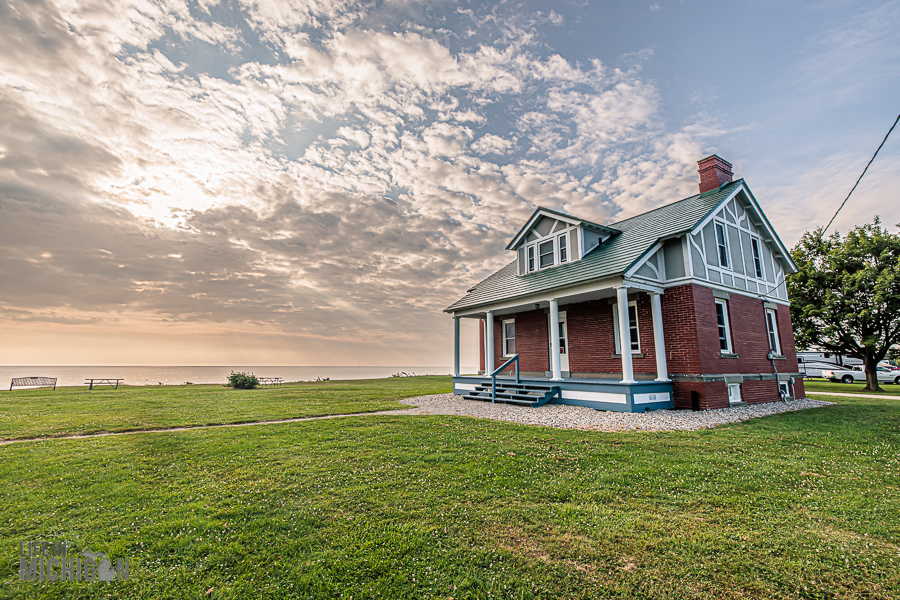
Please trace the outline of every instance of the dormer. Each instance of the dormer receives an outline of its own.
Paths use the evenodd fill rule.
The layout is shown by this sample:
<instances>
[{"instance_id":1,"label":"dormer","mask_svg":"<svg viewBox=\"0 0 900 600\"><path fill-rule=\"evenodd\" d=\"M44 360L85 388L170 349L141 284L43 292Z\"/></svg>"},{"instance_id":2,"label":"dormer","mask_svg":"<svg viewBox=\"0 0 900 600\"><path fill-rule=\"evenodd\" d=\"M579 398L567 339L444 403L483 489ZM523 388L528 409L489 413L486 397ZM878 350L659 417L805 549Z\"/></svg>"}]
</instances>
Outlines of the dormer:
<instances>
[{"instance_id":1,"label":"dormer","mask_svg":"<svg viewBox=\"0 0 900 600\"><path fill-rule=\"evenodd\" d=\"M615 229L594 223L551 209L539 207L505 249L517 251L517 271L520 276L577 261L599 246L605 241L620 232Z\"/></svg>"}]
</instances>

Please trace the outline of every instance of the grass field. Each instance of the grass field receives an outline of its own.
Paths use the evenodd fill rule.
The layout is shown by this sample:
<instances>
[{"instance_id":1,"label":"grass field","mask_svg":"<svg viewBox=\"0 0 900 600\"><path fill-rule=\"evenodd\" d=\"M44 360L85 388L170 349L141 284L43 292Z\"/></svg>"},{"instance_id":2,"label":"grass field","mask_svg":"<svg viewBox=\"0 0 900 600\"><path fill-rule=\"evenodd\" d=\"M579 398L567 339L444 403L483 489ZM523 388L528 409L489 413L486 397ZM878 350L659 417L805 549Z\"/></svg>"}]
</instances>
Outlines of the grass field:
<instances>
[{"instance_id":1,"label":"grass field","mask_svg":"<svg viewBox=\"0 0 900 600\"><path fill-rule=\"evenodd\" d=\"M863 390L865 383L854 383L850 384L836 383L823 379L804 380L804 388L810 391L815 391L841 393L852 393L884 395L895 395L900 397L900 386L890 383L881 382L880 386L883 390L879 392L868 392Z\"/></svg>"},{"instance_id":2,"label":"grass field","mask_svg":"<svg viewBox=\"0 0 900 600\"><path fill-rule=\"evenodd\" d=\"M449 377L423 376L368 380L316 382L264 387L253 390L232 390L219 385L155 386L128 386L117 389L103 388L88 391L85 387L0 391L0 440L105 432L129 431L170 427L272 420L346 413L370 412L407 407L399 404L396 399L452 391Z\"/></svg>"},{"instance_id":3,"label":"grass field","mask_svg":"<svg viewBox=\"0 0 900 600\"><path fill-rule=\"evenodd\" d=\"M18 443L0 447L0 595L6 597L163 598L660 598L889 599L900 595L900 400L847 399L825 408L784 414L694 433L602 433L558 430L458 417L375 415L279 425ZM18 541L67 539L77 548L103 549L112 557L132 556L131 581L113 583L18 583ZM365 384L370 390L398 384L386 380ZM369 404L348 394L344 402ZM341 413L341 403L322 401ZM36 431L33 424L10 429Z\"/></svg>"}]
</instances>

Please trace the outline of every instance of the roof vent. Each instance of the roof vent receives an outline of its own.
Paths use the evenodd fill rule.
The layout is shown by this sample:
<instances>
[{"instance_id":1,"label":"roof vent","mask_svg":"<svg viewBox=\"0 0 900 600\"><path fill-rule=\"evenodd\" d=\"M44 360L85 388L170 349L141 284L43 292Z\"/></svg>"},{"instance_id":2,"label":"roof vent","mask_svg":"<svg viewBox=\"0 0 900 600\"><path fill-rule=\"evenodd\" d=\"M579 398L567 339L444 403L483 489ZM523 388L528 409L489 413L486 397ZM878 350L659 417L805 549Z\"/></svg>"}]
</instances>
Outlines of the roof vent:
<instances>
[{"instance_id":1,"label":"roof vent","mask_svg":"<svg viewBox=\"0 0 900 600\"><path fill-rule=\"evenodd\" d=\"M715 154L698 161L698 168L700 177L699 191L702 193L716 189L733 181L732 164Z\"/></svg>"}]
</instances>

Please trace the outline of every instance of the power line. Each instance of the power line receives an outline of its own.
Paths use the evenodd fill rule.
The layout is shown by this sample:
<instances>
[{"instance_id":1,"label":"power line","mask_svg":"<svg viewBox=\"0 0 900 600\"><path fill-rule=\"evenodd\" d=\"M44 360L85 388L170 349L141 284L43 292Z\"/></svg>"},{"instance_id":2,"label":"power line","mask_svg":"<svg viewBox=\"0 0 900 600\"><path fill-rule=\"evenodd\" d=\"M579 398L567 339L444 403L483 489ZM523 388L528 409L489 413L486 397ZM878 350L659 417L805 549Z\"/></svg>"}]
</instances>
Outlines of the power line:
<instances>
[{"instance_id":1,"label":"power line","mask_svg":"<svg viewBox=\"0 0 900 600\"><path fill-rule=\"evenodd\" d=\"M868 163L860 176L844 200L822 232L822 237L824 235L848 200L850 196L859 184L861 180L890 135L900 120L900 115L898 115L893 124L876 150L874 154Z\"/></svg>"}]
</instances>

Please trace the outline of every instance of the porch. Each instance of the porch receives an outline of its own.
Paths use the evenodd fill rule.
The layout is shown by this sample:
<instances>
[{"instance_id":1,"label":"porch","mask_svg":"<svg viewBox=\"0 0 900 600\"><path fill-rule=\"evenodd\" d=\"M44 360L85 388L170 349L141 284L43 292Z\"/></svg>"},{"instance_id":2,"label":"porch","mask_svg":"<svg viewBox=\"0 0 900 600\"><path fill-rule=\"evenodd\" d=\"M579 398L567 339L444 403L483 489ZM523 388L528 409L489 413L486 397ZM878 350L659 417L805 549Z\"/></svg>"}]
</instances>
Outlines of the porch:
<instances>
[{"instance_id":1,"label":"porch","mask_svg":"<svg viewBox=\"0 0 900 600\"><path fill-rule=\"evenodd\" d=\"M626 383L614 380L595 378L565 378L557 381L547 377L520 377L518 385L513 377L497 377L495 393L497 402L524 405L562 404L588 407L593 409L623 412L641 412L646 410L669 409L673 408L672 383L651 380ZM453 376L453 392L470 400L492 401L492 378L488 376ZM546 392L550 392L550 398L544 403L538 399ZM533 399L523 398L530 391Z\"/></svg>"},{"instance_id":2,"label":"porch","mask_svg":"<svg viewBox=\"0 0 900 600\"><path fill-rule=\"evenodd\" d=\"M547 403L577 405L603 410L632 412L673 407L673 384L667 371L661 300L662 289L616 278L543 298L531 297L474 310L454 312L455 350L453 388L455 393L474 400L496 401L537 407ZM459 318L481 319L482 369L478 375L463 376L459 370ZM521 377L510 378L512 366L521 371Z\"/></svg>"}]
</instances>

